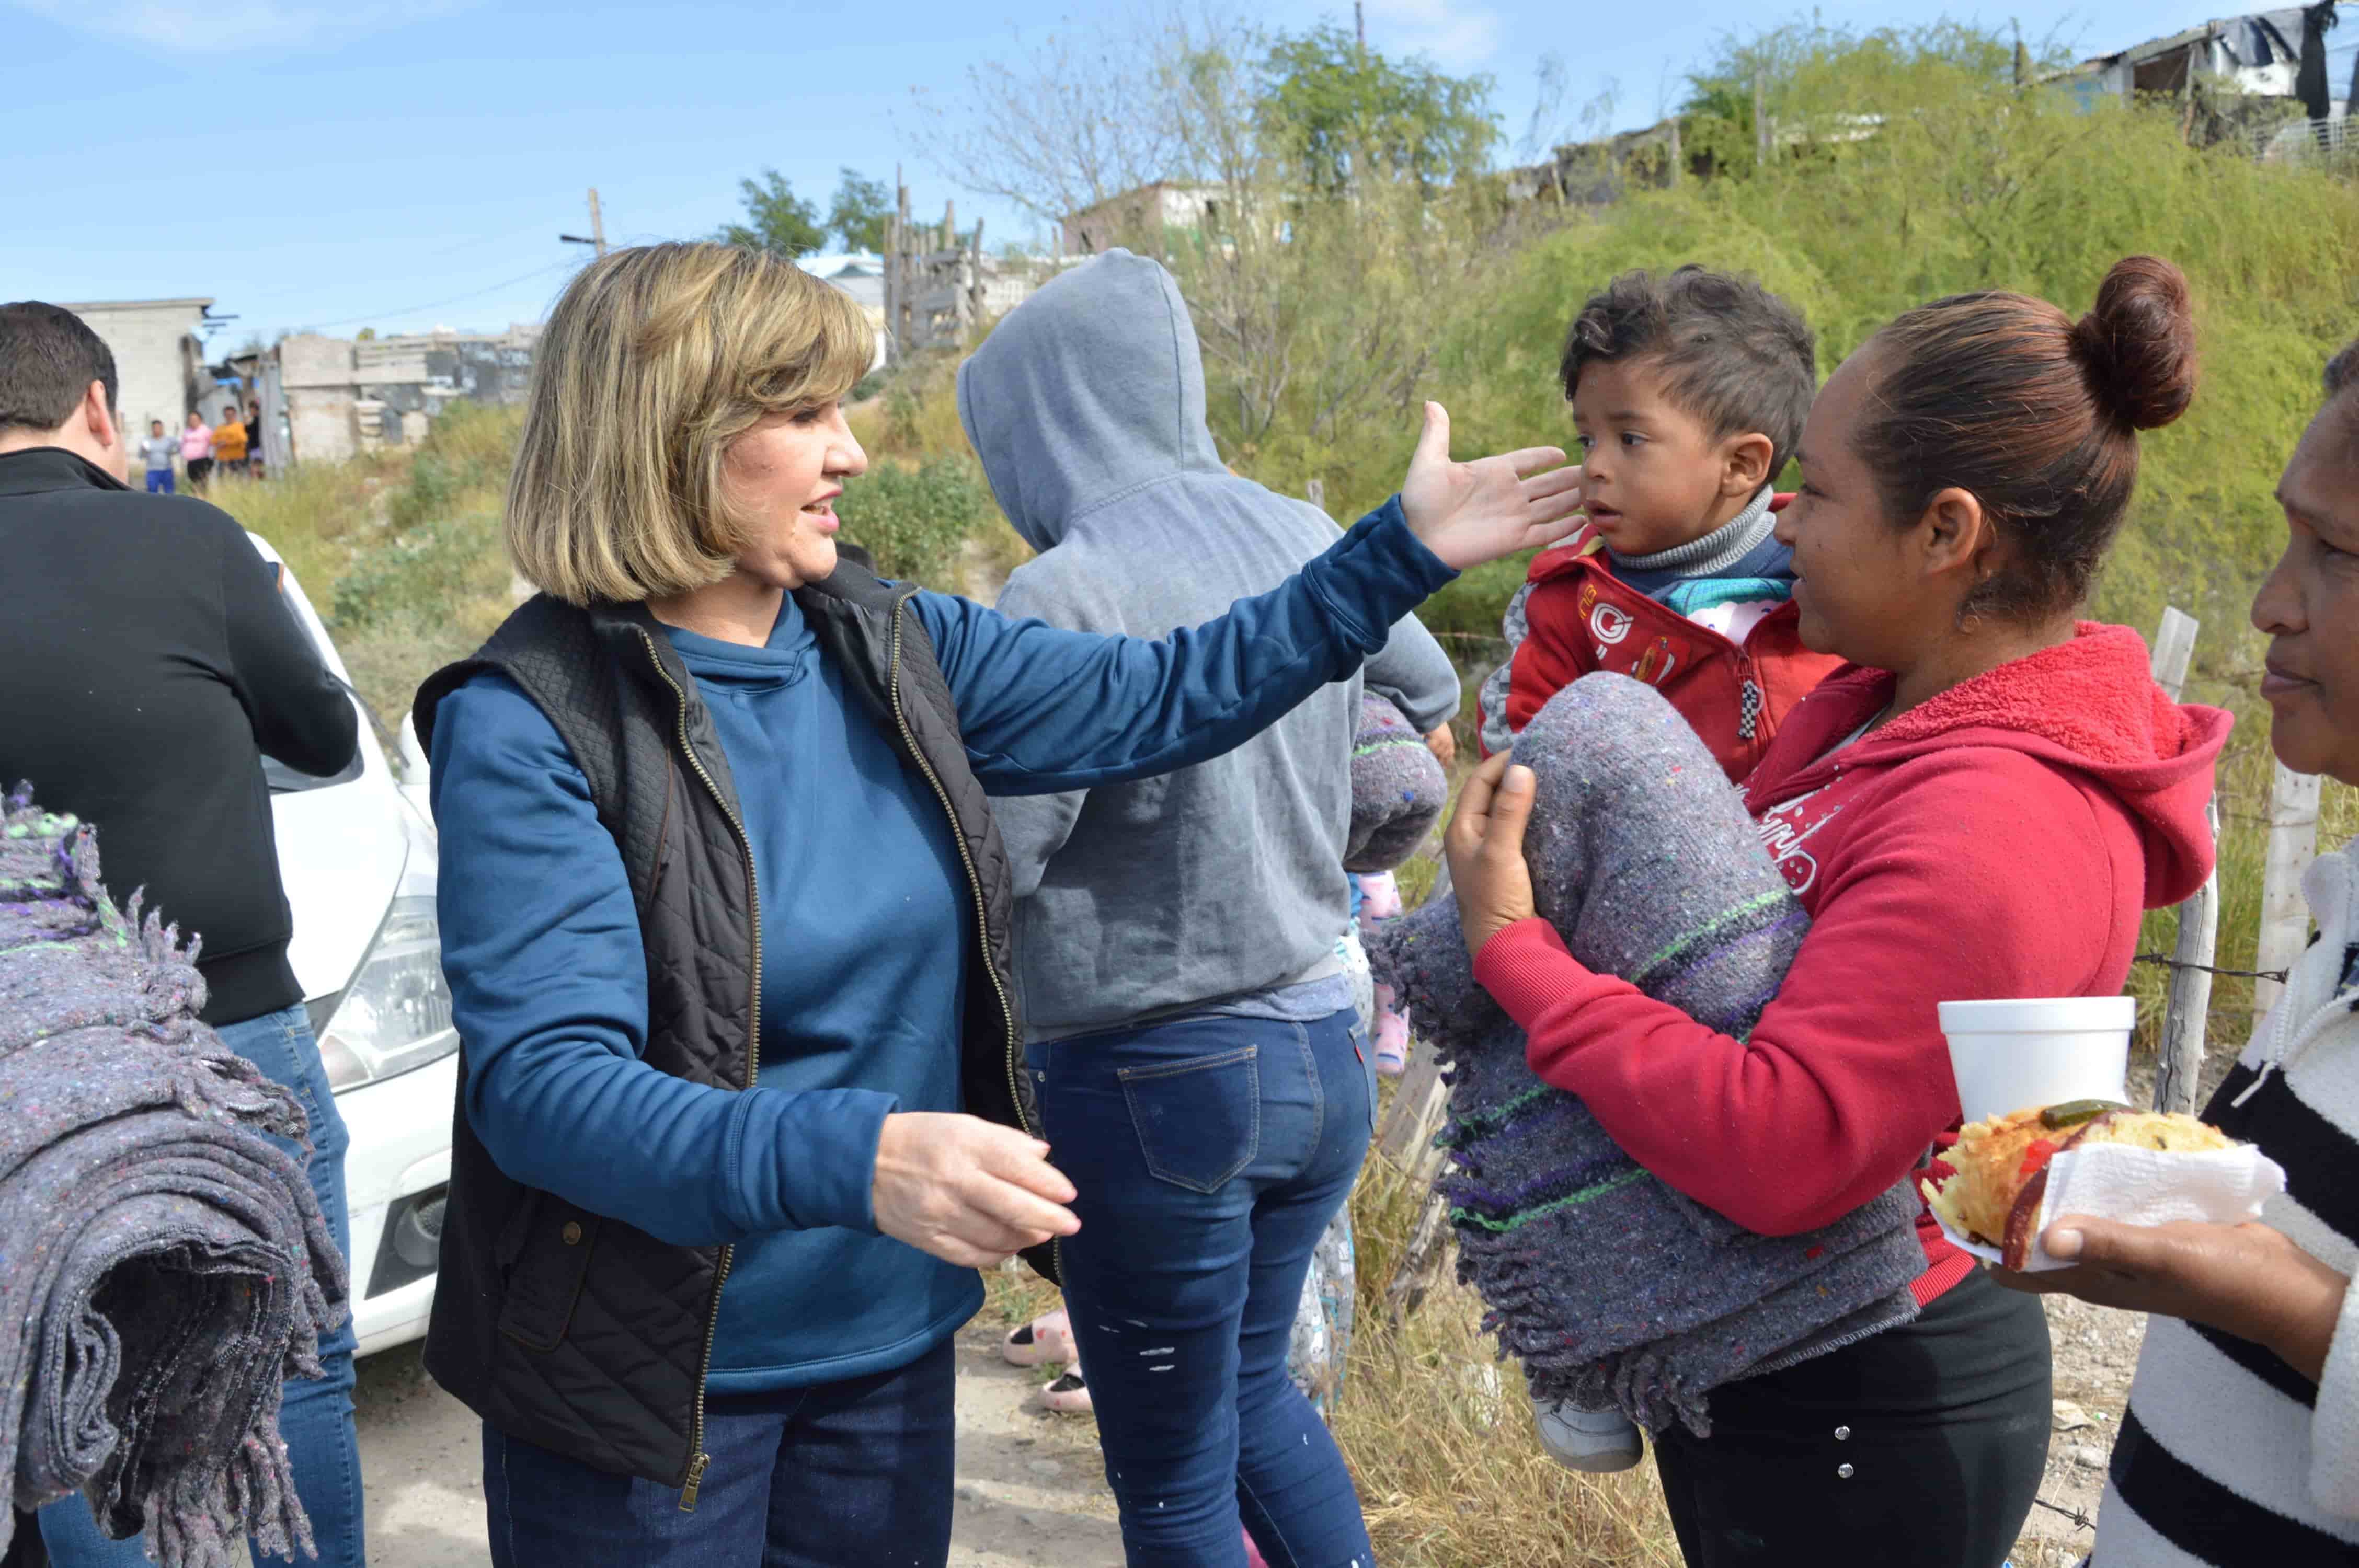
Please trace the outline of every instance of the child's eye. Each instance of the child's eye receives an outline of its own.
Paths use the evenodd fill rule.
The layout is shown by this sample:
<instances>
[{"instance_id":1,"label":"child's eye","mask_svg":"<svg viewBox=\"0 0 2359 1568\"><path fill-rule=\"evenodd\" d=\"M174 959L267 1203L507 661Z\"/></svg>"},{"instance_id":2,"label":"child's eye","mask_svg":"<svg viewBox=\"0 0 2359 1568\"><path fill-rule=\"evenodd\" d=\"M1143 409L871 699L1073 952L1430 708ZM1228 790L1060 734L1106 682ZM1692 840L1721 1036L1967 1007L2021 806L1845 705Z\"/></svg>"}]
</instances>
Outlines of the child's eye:
<instances>
[{"instance_id":1,"label":"child's eye","mask_svg":"<svg viewBox=\"0 0 2359 1568\"><path fill-rule=\"evenodd\" d=\"M1646 438L1635 432L1624 432L1621 437L1621 444L1626 449L1635 449L1643 444Z\"/></svg>"},{"instance_id":2,"label":"child's eye","mask_svg":"<svg viewBox=\"0 0 2359 1568\"><path fill-rule=\"evenodd\" d=\"M1594 438L1587 435L1583 434L1575 436L1576 445L1585 453L1592 449L1594 444Z\"/></svg>"}]
</instances>

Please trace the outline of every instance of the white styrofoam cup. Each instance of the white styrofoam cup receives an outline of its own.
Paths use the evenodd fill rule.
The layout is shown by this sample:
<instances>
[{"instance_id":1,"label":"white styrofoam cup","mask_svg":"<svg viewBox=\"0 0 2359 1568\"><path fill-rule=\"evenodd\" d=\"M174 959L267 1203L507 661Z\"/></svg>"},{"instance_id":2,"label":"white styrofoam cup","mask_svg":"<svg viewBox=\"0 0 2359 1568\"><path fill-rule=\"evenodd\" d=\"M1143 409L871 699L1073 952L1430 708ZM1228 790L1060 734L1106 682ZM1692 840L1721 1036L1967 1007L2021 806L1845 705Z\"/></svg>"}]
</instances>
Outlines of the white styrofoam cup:
<instances>
[{"instance_id":1,"label":"white styrofoam cup","mask_svg":"<svg viewBox=\"0 0 2359 1568\"><path fill-rule=\"evenodd\" d=\"M1970 1122L2026 1108L2092 1098L2127 1102L2126 1074L2129 1040L2136 1022L2136 999L2121 994L2108 997L1942 1001L1938 1008L1940 1024L1947 1039L1964 1120Z\"/></svg>"}]
</instances>

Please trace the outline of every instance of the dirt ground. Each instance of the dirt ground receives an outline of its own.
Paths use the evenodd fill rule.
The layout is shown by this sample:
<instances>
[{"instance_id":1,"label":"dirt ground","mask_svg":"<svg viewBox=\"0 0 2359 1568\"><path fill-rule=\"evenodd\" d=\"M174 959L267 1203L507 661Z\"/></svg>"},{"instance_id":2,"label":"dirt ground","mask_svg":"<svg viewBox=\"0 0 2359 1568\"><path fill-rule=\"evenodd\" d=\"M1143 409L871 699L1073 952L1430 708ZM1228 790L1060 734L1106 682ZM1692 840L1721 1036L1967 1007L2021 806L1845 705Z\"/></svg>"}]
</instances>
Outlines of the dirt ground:
<instances>
[{"instance_id":1,"label":"dirt ground","mask_svg":"<svg viewBox=\"0 0 2359 1568\"><path fill-rule=\"evenodd\" d=\"M1092 1425L1086 1421L1050 1416L1029 1399L1039 1377L1003 1363L995 1352L995 1330L969 1328L959 1345L959 1464L951 1568L1121 1568L1123 1561L1113 1500L1103 1483ZM425 1377L416 1345L371 1357L360 1366L356 1400L367 1507L370 1562L376 1568L481 1568L487 1564L477 1422Z\"/></svg>"}]
</instances>

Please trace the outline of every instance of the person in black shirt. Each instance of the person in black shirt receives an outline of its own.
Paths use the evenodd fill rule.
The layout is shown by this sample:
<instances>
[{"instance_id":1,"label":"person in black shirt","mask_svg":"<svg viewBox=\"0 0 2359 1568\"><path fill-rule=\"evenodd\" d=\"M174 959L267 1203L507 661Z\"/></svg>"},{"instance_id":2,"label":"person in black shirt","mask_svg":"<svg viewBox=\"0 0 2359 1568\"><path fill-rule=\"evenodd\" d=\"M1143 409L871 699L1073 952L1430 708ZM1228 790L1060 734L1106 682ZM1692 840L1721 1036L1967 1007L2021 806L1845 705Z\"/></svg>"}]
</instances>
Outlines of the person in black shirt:
<instances>
[{"instance_id":1,"label":"person in black shirt","mask_svg":"<svg viewBox=\"0 0 2359 1568\"><path fill-rule=\"evenodd\" d=\"M126 488L113 355L81 319L52 304L0 304L0 782L30 781L43 805L95 825L107 891L122 903L144 888L146 906L203 940L199 968L210 993L201 1014L231 1047L295 1091L311 1116L310 1177L341 1247L347 1246L342 1167L346 1138L287 954L292 919L279 877L263 754L307 774L336 774L357 758L358 713L277 590L277 576L228 514L194 497L147 496ZM350 1400L354 1342L349 1320L321 1343L324 1379L288 1384L281 1424L323 1564L363 1564L357 1448ZM106 1542L79 1497L41 1510L41 1532L59 1568L145 1562L139 1541Z\"/></svg>"}]
</instances>

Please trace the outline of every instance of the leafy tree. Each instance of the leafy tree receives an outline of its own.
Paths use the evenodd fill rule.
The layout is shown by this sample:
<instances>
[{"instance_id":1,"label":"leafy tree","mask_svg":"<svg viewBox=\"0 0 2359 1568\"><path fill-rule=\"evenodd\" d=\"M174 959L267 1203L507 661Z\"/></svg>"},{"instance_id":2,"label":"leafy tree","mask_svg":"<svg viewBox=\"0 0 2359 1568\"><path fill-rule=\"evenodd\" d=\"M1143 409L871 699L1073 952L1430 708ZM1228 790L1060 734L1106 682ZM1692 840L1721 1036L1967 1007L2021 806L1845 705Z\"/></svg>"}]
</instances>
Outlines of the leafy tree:
<instances>
[{"instance_id":1,"label":"leafy tree","mask_svg":"<svg viewBox=\"0 0 2359 1568\"><path fill-rule=\"evenodd\" d=\"M883 181L863 178L855 169L842 168L840 182L832 200L826 225L850 252L881 253L885 247L894 207L892 193Z\"/></svg>"},{"instance_id":2,"label":"leafy tree","mask_svg":"<svg viewBox=\"0 0 2359 1568\"><path fill-rule=\"evenodd\" d=\"M741 179L741 189L747 222L725 224L712 237L722 243L765 250L789 259L821 250L828 233L812 203L793 194L790 183L774 168L766 168L761 180Z\"/></svg>"},{"instance_id":3,"label":"leafy tree","mask_svg":"<svg viewBox=\"0 0 2359 1568\"><path fill-rule=\"evenodd\" d=\"M1452 77L1419 59L1395 60L1364 47L1342 27L1330 23L1299 35L1278 35L1265 56L1257 120L1295 177L1314 191L1335 194L1374 177L1407 177L1428 188L1481 173L1500 134L1488 104L1494 80L1487 76Z\"/></svg>"}]
</instances>

